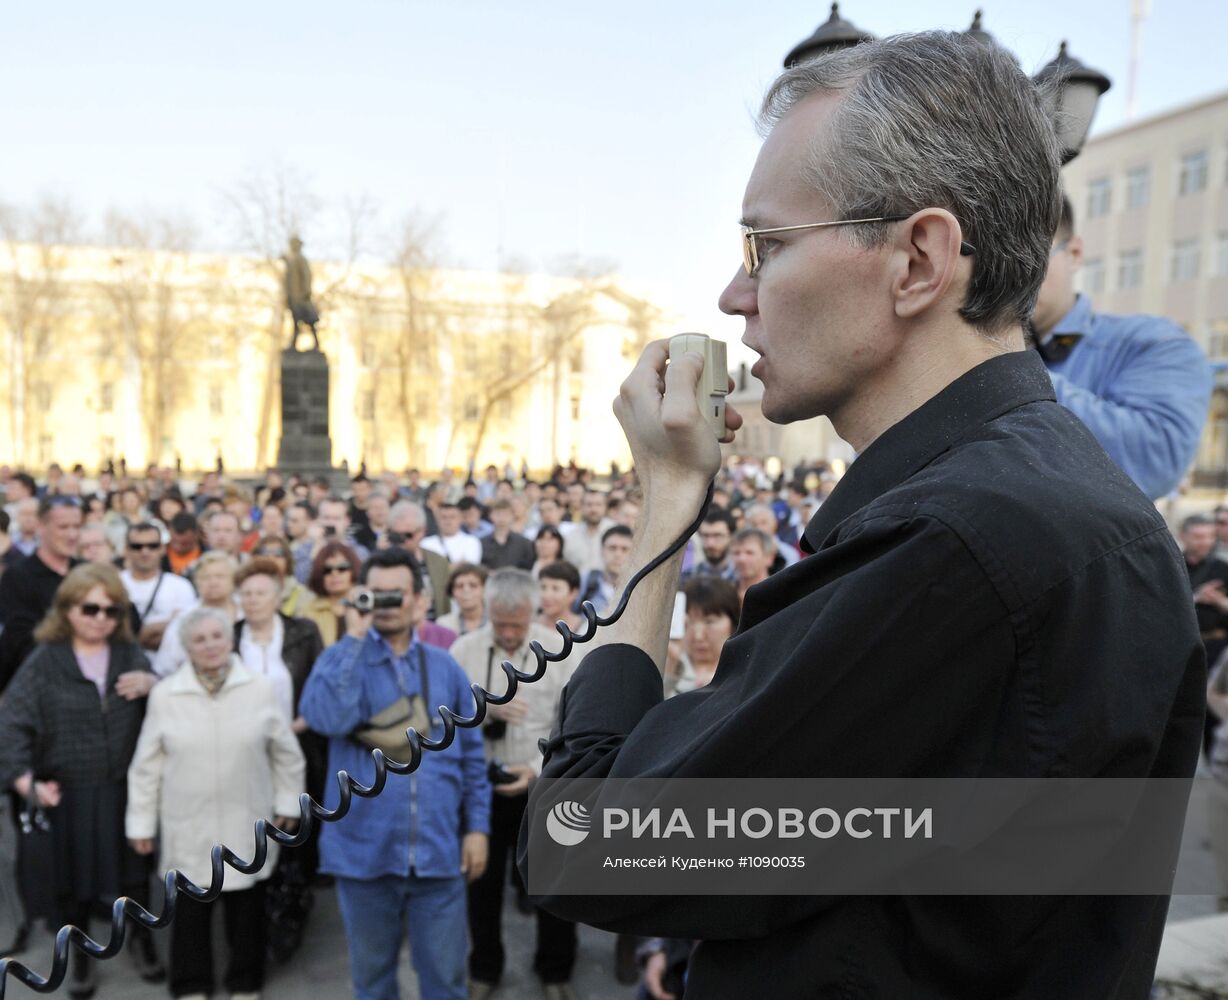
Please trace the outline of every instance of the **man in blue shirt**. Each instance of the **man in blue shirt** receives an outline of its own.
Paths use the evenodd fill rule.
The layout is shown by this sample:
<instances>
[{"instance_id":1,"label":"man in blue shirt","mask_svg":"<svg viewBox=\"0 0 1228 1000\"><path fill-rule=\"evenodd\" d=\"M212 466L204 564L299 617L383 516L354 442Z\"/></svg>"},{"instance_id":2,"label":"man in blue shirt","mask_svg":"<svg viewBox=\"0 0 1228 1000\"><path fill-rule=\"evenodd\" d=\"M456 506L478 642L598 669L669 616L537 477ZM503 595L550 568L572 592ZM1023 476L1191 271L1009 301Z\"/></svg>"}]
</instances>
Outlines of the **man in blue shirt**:
<instances>
[{"instance_id":1,"label":"man in blue shirt","mask_svg":"<svg viewBox=\"0 0 1228 1000\"><path fill-rule=\"evenodd\" d=\"M459 727L454 744L443 752L424 752L420 769L408 776L390 775L385 790L373 799L354 797L349 816L321 829L320 870L336 877L338 900L349 941L353 984L357 1000L398 1000L397 957L406 926L423 1000L468 998L465 971L467 943L466 884L482 874L487 858L491 793L480 732ZM421 574L409 553L395 547L376 552L362 567L361 580L377 597L398 594L401 603L366 614L347 610L347 634L320 656L305 685L299 710L312 729L329 737L329 771L343 770L367 785L376 775L371 754L373 717L392 709L384 727L387 734L412 724L423 734L439 738L443 725L435 709L442 704L467 715L474 707L466 675L448 653L419 642L413 627L424 619L426 603ZM388 735L375 742L400 760L408 759L408 749L388 748ZM339 800L335 781L329 781L325 804L334 808Z\"/></svg>"},{"instance_id":2,"label":"man in blue shirt","mask_svg":"<svg viewBox=\"0 0 1228 1000\"><path fill-rule=\"evenodd\" d=\"M1038 348L1049 370L1058 400L1081 419L1118 466L1153 500L1174 491L1194 458L1209 405L1213 377L1201 348L1176 324L1164 318L1145 315L1119 316L1094 313L1088 297L1074 293L1073 278L1084 257L1082 241L1073 231L1073 212L1068 198L1063 198L1062 218L1054 237L1048 269L1031 321Z\"/></svg>"}]
</instances>

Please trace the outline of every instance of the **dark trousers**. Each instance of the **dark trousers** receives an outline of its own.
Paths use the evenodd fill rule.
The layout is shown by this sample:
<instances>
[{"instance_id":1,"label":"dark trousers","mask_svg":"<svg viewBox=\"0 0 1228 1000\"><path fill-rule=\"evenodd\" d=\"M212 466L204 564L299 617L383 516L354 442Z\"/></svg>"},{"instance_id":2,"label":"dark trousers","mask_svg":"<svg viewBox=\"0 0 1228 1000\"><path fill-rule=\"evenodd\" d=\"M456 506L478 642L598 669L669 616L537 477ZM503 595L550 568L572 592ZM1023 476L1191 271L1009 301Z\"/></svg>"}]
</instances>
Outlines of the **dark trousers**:
<instances>
[{"instance_id":1,"label":"dark trousers","mask_svg":"<svg viewBox=\"0 0 1228 1000\"><path fill-rule=\"evenodd\" d=\"M514 851L527 801L527 794L509 798L496 793L492 797L490 848L488 865L483 875L468 886L470 936L473 944L468 964L471 978L480 982L497 983L504 968L505 954L501 938L501 916L510 854ZM575 924L537 909L537 946L533 968L545 983L569 982L575 961L577 941ZM519 872L513 867L514 879L520 884Z\"/></svg>"},{"instance_id":2,"label":"dark trousers","mask_svg":"<svg viewBox=\"0 0 1228 1000\"><path fill-rule=\"evenodd\" d=\"M108 911L112 899L96 900L82 900L70 898L62 898L59 902L59 913L48 920L48 929L52 931L52 924L56 925L54 930L58 930L60 923L72 923L88 933L92 916L99 915L100 903L105 905ZM146 909L150 910L150 888L147 880L143 882L131 882L120 887L119 894L127 896ZM152 937L152 930L129 920L125 923L126 941L132 942L145 937Z\"/></svg>"},{"instance_id":3,"label":"dark trousers","mask_svg":"<svg viewBox=\"0 0 1228 1000\"><path fill-rule=\"evenodd\" d=\"M231 992L257 992L263 987L266 947L265 882L259 882L247 889L223 892L220 897L230 955L225 978L225 988ZM212 994L214 985L211 937L213 908L218 902L204 904L180 894L176 902L176 915L171 934L169 981L171 995L177 997L194 993Z\"/></svg>"}]
</instances>

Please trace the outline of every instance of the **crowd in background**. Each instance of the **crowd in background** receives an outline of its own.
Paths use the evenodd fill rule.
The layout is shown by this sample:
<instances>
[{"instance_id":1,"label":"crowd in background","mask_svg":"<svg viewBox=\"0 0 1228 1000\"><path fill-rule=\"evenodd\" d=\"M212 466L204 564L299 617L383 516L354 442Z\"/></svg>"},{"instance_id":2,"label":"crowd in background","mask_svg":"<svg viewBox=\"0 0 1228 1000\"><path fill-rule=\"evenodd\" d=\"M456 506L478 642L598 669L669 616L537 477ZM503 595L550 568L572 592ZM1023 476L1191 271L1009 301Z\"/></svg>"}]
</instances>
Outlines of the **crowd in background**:
<instances>
[{"instance_id":1,"label":"crowd in background","mask_svg":"<svg viewBox=\"0 0 1228 1000\"><path fill-rule=\"evenodd\" d=\"M430 733L434 704L471 712L470 682L502 691L501 662L527 665L531 640L556 649L558 620L580 629L584 600L606 613L625 585L641 501L634 473L559 467L540 479L491 466L478 476L361 473L344 482L269 471L259 483L232 482L216 472L190 484L163 467L132 477L108 468L93 478L54 465L38 478L0 466L0 783L11 792L0 816L0 907L18 934L5 953L20 952L31 920L88 925L98 906L123 893L147 903L152 872L176 866L201 885L211 880L209 849L217 841L248 854L256 817L293 832L303 790L332 807L338 794L328 775L343 767L363 782L372 779L371 747L403 760L405 725ZM180 903L165 969L149 933L131 935L129 949L144 979L167 979L172 996L197 998L214 990L210 935L212 905L224 910L228 954L224 986L234 998L259 997L269 954L282 961L295 951L318 888L334 884L348 937L356 997L393 998L399 934L384 940L380 930L407 922L434 929L409 939L423 997L486 997L497 987L505 964L500 924L506 887L538 924L533 965L549 998L568 998L576 948L575 926L531 907L511 860L517 831L562 686L575 664L561 663L441 754L427 754L407 800L355 800L353 817L314 833L303 848L278 852L253 876L228 871L218 904ZM687 547L663 682L667 697L708 683L749 587L801 559L805 525L837 482L831 468L805 463L773 479L756 460L733 459L714 483L713 502ZM619 938L615 974L648 997L676 994L688 943ZM96 991L97 964L74 952L69 995L86 998ZM378 598L374 611L362 608L363 593Z\"/></svg>"}]
</instances>

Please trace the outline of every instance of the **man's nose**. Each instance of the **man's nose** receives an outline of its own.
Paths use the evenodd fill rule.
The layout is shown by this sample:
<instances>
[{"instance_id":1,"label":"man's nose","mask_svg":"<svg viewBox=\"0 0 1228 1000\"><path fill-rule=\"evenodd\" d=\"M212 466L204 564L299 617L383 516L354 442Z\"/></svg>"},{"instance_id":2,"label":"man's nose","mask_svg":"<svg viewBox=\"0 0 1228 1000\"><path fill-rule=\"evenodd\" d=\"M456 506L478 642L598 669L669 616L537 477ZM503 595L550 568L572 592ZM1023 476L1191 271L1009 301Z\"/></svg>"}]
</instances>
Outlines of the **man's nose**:
<instances>
[{"instance_id":1,"label":"man's nose","mask_svg":"<svg viewBox=\"0 0 1228 1000\"><path fill-rule=\"evenodd\" d=\"M721 294L718 300L718 305L721 311L729 315L749 316L757 312L757 283L746 272L744 267L739 266L733 277Z\"/></svg>"}]
</instances>

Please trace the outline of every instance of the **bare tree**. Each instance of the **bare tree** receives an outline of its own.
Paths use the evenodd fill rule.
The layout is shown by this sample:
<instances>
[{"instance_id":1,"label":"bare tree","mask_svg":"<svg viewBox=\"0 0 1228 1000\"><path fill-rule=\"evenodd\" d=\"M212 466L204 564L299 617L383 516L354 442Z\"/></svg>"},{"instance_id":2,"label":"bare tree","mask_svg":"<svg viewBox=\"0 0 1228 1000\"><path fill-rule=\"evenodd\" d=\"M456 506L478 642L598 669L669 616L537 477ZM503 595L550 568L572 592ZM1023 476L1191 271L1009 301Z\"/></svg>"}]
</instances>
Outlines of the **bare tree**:
<instances>
[{"instance_id":1,"label":"bare tree","mask_svg":"<svg viewBox=\"0 0 1228 1000\"><path fill-rule=\"evenodd\" d=\"M0 205L0 237L7 258L5 272L0 279L0 304L9 333L10 420L12 455L17 462L29 462L33 453L30 441L40 433L44 407L36 406L32 390L55 343L72 315L71 287L65 277L68 264L68 247L80 239L81 219L74 207L67 201L44 196L28 214Z\"/></svg>"},{"instance_id":2,"label":"bare tree","mask_svg":"<svg viewBox=\"0 0 1228 1000\"><path fill-rule=\"evenodd\" d=\"M494 409L501 402L508 399L560 359L571 344L592 322L595 314L594 301L599 290L591 281L581 281L577 287L558 296L528 320L524 328L518 332L509 313L503 331L499 352L486 352L487 364L481 380L479 409L468 457L469 467L474 467Z\"/></svg>"},{"instance_id":3,"label":"bare tree","mask_svg":"<svg viewBox=\"0 0 1228 1000\"><path fill-rule=\"evenodd\" d=\"M187 279L189 255L197 237L192 223L167 217L140 220L113 210L104 222L104 241L113 248L110 275L98 283L103 299L108 305L111 355L120 358L124 382L135 397L146 439L146 461L162 461L162 443L170 426L176 401L181 398L188 384L188 359L193 354L194 320L199 318L199 304L207 298L207 291Z\"/></svg>"},{"instance_id":4,"label":"bare tree","mask_svg":"<svg viewBox=\"0 0 1228 1000\"><path fill-rule=\"evenodd\" d=\"M444 320L435 301L438 259L436 250L439 221L411 213L402 220L393 238L391 260L401 285L403 308L401 327L394 339L392 359L397 378L396 395L397 407L409 464L422 463L418 438L419 420L418 396L423 386L429 386L434 396L441 385L439 349Z\"/></svg>"}]
</instances>

